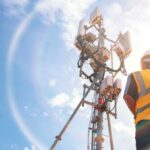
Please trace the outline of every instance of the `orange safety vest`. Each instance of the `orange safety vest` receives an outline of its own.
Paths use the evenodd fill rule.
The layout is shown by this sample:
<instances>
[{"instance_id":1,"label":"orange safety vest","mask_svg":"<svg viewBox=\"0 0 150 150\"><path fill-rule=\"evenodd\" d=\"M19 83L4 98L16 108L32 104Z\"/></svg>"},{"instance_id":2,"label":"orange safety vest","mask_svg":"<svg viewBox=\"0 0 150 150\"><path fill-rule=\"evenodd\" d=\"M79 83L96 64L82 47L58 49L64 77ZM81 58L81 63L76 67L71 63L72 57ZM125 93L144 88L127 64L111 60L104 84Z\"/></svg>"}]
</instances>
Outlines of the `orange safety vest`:
<instances>
[{"instance_id":1,"label":"orange safety vest","mask_svg":"<svg viewBox=\"0 0 150 150\"><path fill-rule=\"evenodd\" d=\"M136 125L139 121L144 120L150 120L150 69L147 69L133 73L133 76L135 80L137 86L138 94L138 99L136 100L135 113L135 123Z\"/></svg>"}]
</instances>

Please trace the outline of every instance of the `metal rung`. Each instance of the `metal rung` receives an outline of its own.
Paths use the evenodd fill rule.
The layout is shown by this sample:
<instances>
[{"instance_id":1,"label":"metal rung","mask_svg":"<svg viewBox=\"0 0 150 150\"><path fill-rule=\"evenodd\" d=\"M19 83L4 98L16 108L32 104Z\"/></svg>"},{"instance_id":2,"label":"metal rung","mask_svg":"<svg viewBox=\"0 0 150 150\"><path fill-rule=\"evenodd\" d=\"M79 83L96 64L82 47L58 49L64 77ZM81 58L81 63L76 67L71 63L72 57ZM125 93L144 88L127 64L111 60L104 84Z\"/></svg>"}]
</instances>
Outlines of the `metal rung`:
<instances>
[{"instance_id":1,"label":"metal rung","mask_svg":"<svg viewBox=\"0 0 150 150\"><path fill-rule=\"evenodd\" d=\"M96 133L97 131L97 129L92 129L92 132Z\"/></svg>"},{"instance_id":2,"label":"metal rung","mask_svg":"<svg viewBox=\"0 0 150 150\"><path fill-rule=\"evenodd\" d=\"M103 134L103 136L111 138L110 137L110 136Z\"/></svg>"},{"instance_id":3,"label":"metal rung","mask_svg":"<svg viewBox=\"0 0 150 150\"><path fill-rule=\"evenodd\" d=\"M98 116L94 116L91 121L91 123L95 123L99 121L100 119Z\"/></svg>"}]
</instances>

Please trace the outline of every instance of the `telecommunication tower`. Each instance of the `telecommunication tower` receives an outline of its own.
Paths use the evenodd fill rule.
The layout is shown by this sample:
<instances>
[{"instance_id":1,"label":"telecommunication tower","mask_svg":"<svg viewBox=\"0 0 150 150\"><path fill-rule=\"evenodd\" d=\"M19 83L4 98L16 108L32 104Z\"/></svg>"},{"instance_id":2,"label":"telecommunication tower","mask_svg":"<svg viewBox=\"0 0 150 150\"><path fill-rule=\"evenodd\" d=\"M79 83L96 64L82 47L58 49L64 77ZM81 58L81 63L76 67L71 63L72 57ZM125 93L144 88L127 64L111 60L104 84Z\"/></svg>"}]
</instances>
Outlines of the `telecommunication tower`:
<instances>
[{"instance_id":1,"label":"telecommunication tower","mask_svg":"<svg viewBox=\"0 0 150 150\"><path fill-rule=\"evenodd\" d=\"M88 80L91 85L83 84L83 96L81 100L66 123L64 127L56 138L50 149L50 150L54 150L57 143L61 140L62 136L67 128L69 124L81 106L84 106L84 104L90 105L92 107L92 111L88 131L88 139L87 150L103 150L103 142L105 141L103 131L103 115L106 114L107 118L108 131L109 131L110 146L111 150L114 150L113 140L111 127L110 116L111 115L117 118L117 104L118 98L122 88L121 80L116 77L119 72L122 72L122 74L126 75L126 71L124 61L128 56L131 52L132 48L131 49L130 35L128 31L124 33L120 33L117 39L114 41L108 38L105 33L106 31L103 24L103 17L98 8L96 8L90 15L89 23L88 26L84 19L80 21L77 35L75 39L75 45L80 52L79 60L77 64L80 71L80 77ZM118 57L119 63L117 69L114 69L113 62L114 61L113 57L113 53L116 53L116 57ZM87 101L86 98L91 91L94 91L95 97L94 101ZM83 66L88 63L92 70L92 73L90 74L83 69ZM106 41L111 43L111 47L107 49ZM112 62L110 66L108 66L108 61ZM113 104L113 109L112 107Z\"/></svg>"}]
</instances>

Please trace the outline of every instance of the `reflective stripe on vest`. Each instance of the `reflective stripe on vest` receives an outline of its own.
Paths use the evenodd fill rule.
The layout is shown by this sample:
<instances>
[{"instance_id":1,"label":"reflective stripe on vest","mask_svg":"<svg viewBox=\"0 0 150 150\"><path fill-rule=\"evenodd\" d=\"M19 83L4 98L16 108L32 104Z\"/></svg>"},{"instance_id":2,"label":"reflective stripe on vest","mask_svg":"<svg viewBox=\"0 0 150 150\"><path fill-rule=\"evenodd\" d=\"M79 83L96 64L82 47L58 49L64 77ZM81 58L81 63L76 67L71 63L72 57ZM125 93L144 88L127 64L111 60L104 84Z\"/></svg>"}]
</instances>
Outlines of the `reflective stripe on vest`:
<instances>
[{"instance_id":1,"label":"reflective stripe on vest","mask_svg":"<svg viewBox=\"0 0 150 150\"><path fill-rule=\"evenodd\" d=\"M140 87L140 92L138 94L139 97L141 97L148 94L149 92L150 94L150 87L148 88L146 88L143 78L144 77L142 77L140 72L135 72L137 73L134 73L139 83ZM149 76L150 76L150 75L149 74Z\"/></svg>"},{"instance_id":2,"label":"reflective stripe on vest","mask_svg":"<svg viewBox=\"0 0 150 150\"><path fill-rule=\"evenodd\" d=\"M138 100L136 101L136 105L135 112L136 110L135 117L135 123L137 123L142 120L150 120L150 70L144 70L140 72L137 72L133 73L134 79L135 79L138 91ZM145 84L146 82L146 86Z\"/></svg>"}]
</instances>

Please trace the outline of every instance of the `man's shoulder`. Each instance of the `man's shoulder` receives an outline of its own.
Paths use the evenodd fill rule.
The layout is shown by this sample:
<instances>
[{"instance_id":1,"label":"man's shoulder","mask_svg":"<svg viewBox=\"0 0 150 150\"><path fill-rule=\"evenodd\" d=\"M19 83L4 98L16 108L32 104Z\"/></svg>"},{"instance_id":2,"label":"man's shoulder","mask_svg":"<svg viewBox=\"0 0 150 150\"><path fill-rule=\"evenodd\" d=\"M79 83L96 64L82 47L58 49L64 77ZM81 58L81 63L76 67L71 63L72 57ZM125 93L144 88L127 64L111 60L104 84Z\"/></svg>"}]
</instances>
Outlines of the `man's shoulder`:
<instances>
[{"instance_id":1,"label":"man's shoulder","mask_svg":"<svg viewBox=\"0 0 150 150\"><path fill-rule=\"evenodd\" d=\"M136 82L134 77L134 73L139 72L137 71L135 72L133 72L129 74L127 79L125 88L124 93L124 95L128 95L132 97L133 99L137 99L137 87Z\"/></svg>"},{"instance_id":2,"label":"man's shoulder","mask_svg":"<svg viewBox=\"0 0 150 150\"><path fill-rule=\"evenodd\" d=\"M150 69L145 69L141 70L135 71L129 74L129 75L133 74L142 73L150 73Z\"/></svg>"},{"instance_id":3,"label":"man's shoulder","mask_svg":"<svg viewBox=\"0 0 150 150\"><path fill-rule=\"evenodd\" d=\"M128 76L128 78L130 78L134 79L134 75L141 73L143 71L133 71L135 72L131 72Z\"/></svg>"}]
</instances>

